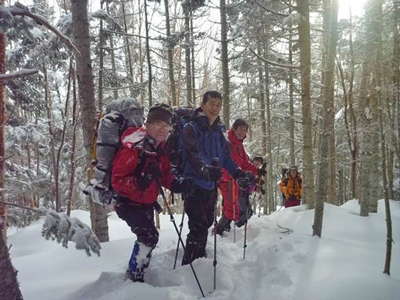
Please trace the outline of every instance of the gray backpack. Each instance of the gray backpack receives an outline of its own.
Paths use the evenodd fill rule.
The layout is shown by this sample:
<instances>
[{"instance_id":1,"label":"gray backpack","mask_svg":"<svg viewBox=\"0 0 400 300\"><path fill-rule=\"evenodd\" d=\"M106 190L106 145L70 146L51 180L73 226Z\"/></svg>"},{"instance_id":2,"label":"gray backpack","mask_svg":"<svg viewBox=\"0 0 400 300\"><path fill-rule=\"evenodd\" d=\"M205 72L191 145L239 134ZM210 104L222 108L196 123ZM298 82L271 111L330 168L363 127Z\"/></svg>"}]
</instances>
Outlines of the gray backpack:
<instances>
[{"instance_id":1,"label":"gray backpack","mask_svg":"<svg viewBox=\"0 0 400 300\"><path fill-rule=\"evenodd\" d=\"M84 191L85 194L90 195L93 201L101 205L106 205L110 204L115 196L111 186L111 177L112 165L114 157L121 145L120 140L121 134L129 127L142 127L144 119L144 111L137 101L132 98L125 98L112 101L106 108L106 113L99 121L97 130L96 147L96 154L94 172L94 178L91 179L89 184Z\"/></svg>"}]
</instances>

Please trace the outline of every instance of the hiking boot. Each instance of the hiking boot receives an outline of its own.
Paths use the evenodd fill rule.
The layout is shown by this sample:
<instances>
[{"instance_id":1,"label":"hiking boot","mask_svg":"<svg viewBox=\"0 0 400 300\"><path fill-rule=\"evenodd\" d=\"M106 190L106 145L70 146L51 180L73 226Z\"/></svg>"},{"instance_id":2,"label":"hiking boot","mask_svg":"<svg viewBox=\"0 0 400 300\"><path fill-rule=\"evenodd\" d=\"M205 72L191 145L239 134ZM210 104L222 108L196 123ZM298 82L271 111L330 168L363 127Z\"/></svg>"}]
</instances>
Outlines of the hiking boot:
<instances>
[{"instance_id":1,"label":"hiking boot","mask_svg":"<svg viewBox=\"0 0 400 300\"><path fill-rule=\"evenodd\" d=\"M144 274L143 270L138 271L134 272L133 272L128 268L125 275L126 279L128 279L134 282L144 282Z\"/></svg>"}]
</instances>

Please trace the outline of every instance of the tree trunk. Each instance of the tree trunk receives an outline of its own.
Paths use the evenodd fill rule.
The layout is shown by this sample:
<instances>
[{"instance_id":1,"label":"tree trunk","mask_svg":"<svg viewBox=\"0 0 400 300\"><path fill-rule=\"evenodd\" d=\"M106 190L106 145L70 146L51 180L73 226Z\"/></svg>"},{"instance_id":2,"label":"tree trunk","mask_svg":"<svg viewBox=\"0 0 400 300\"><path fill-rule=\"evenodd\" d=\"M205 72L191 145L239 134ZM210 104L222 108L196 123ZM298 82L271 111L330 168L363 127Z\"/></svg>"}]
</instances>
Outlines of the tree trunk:
<instances>
[{"instance_id":1,"label":"tree trunk","mask_svg":"<svg viewBox=\"0 0 400 300\"><path fill-rule=\"evenodd\" d=\"M150 54L149 37L149 28L150 24L148 22L147 2L147 1L148 0L145 0L144 3L145 26L146 40L145 39L146 46L146 54L148 69L148 97L149 105L151 108L152 104L152 73L151 58Z\"/></svg>"},{"instance_id":2,"label":"tree trunk","mask_svg":"<svg viewBox=\"0 0 400 300\"><path fill-rule=\"evenodd\" d=\"M126 55L127 67L130 84L129 91L130 89L130 96L133 97L135 96L134 87L133 89L134 78L132 62L131 56L131 52L130 48L128 35L126 35L124 39ZM122 9L124 29L125 33L128 34L128 29L126 20L125 5L125 1L120 1ZM147 21L146 19L146 23L147 25Z\"/></svg>"},{"instance_id":3,"label":"tree trunk","mask_svg":"<svg viewBox=\"0 0 400 300\"><path fill-rule=\"evenodd\" d=\"M336 199L336 173L331 180L332 173L329 170L330 163L332 163L332 155L335 155L335 151L330 148L335 146L335 142L332 146L332 135L334 143L334 96L335 64L337 37L337 10L338 8L336 0L324 0L324 19L323 24L324 30L323 43L323 60L322 83L323 89L322 94L323 108L322 106L323 116L323 127L321 131L320 144L320 148L319 152L320 156L319 182L317 192L313 229L313 235L321 236L322 232L323 212L324 202L330 199L333 203L337 204ZM333 187L334 191L329 187L334 180L335 183ZM333 193L330 197L327 195Z\"/></svg>"},{"instance_id":4,"label":"tree trunk","mask_svg":"<svg viewBox=\"0 0 400 300\"><path fill-rule=\"evenodd\" d=\"M229 70L228 47L228 42L227 38L228 28L226 10L226 0L220 0L220 10L221 32L221 64L222 70L223 92L223 117L225 126L229 129L230 123L230 85Z\"/></svg>"},{"instance_id":5,"label":"tree trunk","mask_svg":"<svg viewBox=\"0 0 400 300\"><path fill-rule=\"evenodd\" d=\"M380 132L380 139L382 158L382 168L384 192L385 209L386 225L387 230L386 243L386 255L385 260L384 269L383 273L390 275L391 256L393 239L392 232L392 226L391 213L390 209L388 183L387 175L386 146L385 138L384 133L383 114L381 110L379 114Z\"/></svg>"},{"instance_id":6,"label":"tree trunk","mask_svg":"<svg viewBox=\"0 0 400 300\"><path fill-rule=\"evenodd\" d=\"M144 59L142 41L142 33L143 15L143 11L141 5L141 0L138 0L138 16L139 20L138 29L138 38L139 66L139 79L141 86L143 86L144 80ZM140 93L140 98L142 106L144 106L144 93Z\"/></svg>"},{"instance_id":7,"label":"tree trunk","mask_svg":"<svg viewBox=\"0 0 400 300\"><path fill-rule=\"evenodd\" d=\"M99 64L98 85L98 110L101 114L102 113L103 107L103 79L104 59L104 44L105 46L103 27L103 21L104 20L100 19L99 38ZM103 8L103 1L100 1L100 6L102 10Z\"/></svg>"},{"instance_id":8,"label":"tree trunk","mask_svg":"<svg viewBox=\"0 0 400 300\"><path fill-rule=\"evenodd\" d=\"M266 127L265 106L265 92L264 94L265 89L264 87L265 85L264 80L263 67L263 62L259 59L258 58L258 62L259 66L258 69L259 89L259 93L258 91L259 96L258 98L260 105L260 118L261 122L262 140L262 154L264 157L267 153L267 144ZM262 57L262 53L260 45L258 45L257 51L259 56Z\"/></svg>"},{"instance_id":9,"label":"tree trunk","mask_svg":"<svg viewBox=\"0 0 400 300\"><path fill-rule=\"evenodd\" d=\"M50 149L51 153L50 154L52 169L52 175L54 179L54 185L55 207L56 211L59 212L61 207L60 203L59 182L59 170L57 166L56 152L55 147L55 135L53 130L52 113L53 108L52 107L52 99L49 90L47 73L47 69L45 65L43 65L44 82L45 88L45 97L46 109L48 124L48 129L50 137Z\"/></svg>"},{"instance_id":10,"label":"tree trunk","mask_svg":"<svg viewBox=\"0 0 400 300\"><path fill-rule=\"evenodd\" d=\"M4 81L0 81L0 201L5 201L4 188L5 159L5 149L4 132L4 128L6 124L5 115L5 88ZM0 74L5 74L6 68L5 69L6 59L6 35L0 31ZM4 238L4 245L6 240L6 233L7 229L6 222L7 217L6 206L0 202L0 238ZM0 6L4 6L4 0L0 0ZM8 251L7 256L8 258Z\"/></svg>"},{"instance_id":11,"label":"tree trunk","mask_svg":"<svg viewBox=\"0 0 400 300\"><path fill-rule=\"evenodd\" d=\"M116 65L115 61L114 44L113 36L111 33L109 39L110 47L111 65L113 75L116 76ZM113 95L114 99L118 99L119 97L118 89L113 89ZM109 5L109 1L106 1L106 5L107 13L110 14Z\"/></svg>"},{"instance_id":12,"label":"tree trunk","mask_svg":"<svg viewBox=\"0 0 400 300\"><path fill-rule=\"evenodd\" d=\"M357 121L355 115L353 107L353 103L352 90L354 74L354 63L352 60L351 67L350 86L349 91L347 91L344 74L342 66L340 62L338 62L338 66L339 74L344 96L344 119L347 137L347 141L351 155L351 166L350 177L351 195L352 199L357 199L357 168L358 148L359 150L358 144ZM351 37L350 42L351 44Z\"/></svg>"},{"instance_id":13,"label":"tree trunk","mask_svg":"<svg viewBox=\"0 0 400 300\"><path fill-rule=\"evenodd\" d=\"M266 180L267 178L266 187L268 200L269 206L268 204L269 209L268 213L271 213L276 210L276 205L273 191L274 189L273 165L272 148L272 132L271 128L272 124L271 110L270 87L270 77L268 64L264 61L265 85L265 101L266 123L266 133L267 153L268 157L267 172ZM264 42L264 58L269 56L268 42ZM266 35L265 40L268 41L268 37Z\"/></svg>"},{"instance_id":14,"label":"tree trunk","mask_svg":"<svg viewBox=\"0 0 400 300\"><path fill-rule=\"evenodd\" d=\"M289 71L289 126L289 147L290 165L292 166L296 165L295 152L295 136L294 107L294 85L293 78L294 72L293 68L290 68ZM289 43L288 47L289 53L289 65L293 65L293 35L292 22L289 25ZM290 8L290 14L292 12Z\"/></svg>"},{"instance_id":15,"label":"tree trunk","mask_svg":"<svg viewBox=\"0 0 400 300\"><path fill-rule=\"evenodd\" d=\"M12 300L17 299L23 299L17 279L17 273L13 267L11 261L9 254L9 250L6 243L6 208L4 204L0 203L0 272L1 276L0 285L0 299L8 299ZM4 201L4 166L5 168L4 159L5 155L4 140L5 112L5 89L4 82L0 80L0 201ZM6 35L0 31L0 74L5 74L5 70L6 56L5 52L6 48ZM0 0L0 6L4 6L4 0Z\"/></svg>"},{"instance_id":16,"label":"tree trunk","mask_svg":"<svg viewBox=\"0 0 400 300\"><path fill-rule=\"evenodd\" d=\"M0 236L0 271L2 278L0 281L0 299L14 300L18 300L23 299L19 286L17 279L17 271L13 267L10 258L7 245L3 236Z\"/></svg>"},{"instance_id":17,"label":"tree trunk","mask_svg":"<svg viewBox=\"0 0 400 300\"><path fill-rule=\"evenodd\" d=\"M309 208L314 208L315 198L313 156L312 131L312 122L311 99L310 91L311 75L311 49L310 34L309 11L309 0L297 0L298 11L301 17L301 19L298 27L299 33L300 60L301 76L301 91L303 127L303 143L304 185L303 202L307 204Z\"/></svg>"},{"instance_id":18,"label":"tree trunk","mask_svg":"<svg viewBox=\"0 0 400 300\"><path fill-rule=\"evenodd\" d=\"M400 34L399 30L400 26L400 4L398 0L393 0L393 60L392 64L393 72L393 83L394 105L395 109L397 106L397 141L394 141L394 143L398 143L395 146L397 158L400 162Z\"/></svg>"},{"instance_id":19,"label":"tree trunk","mask_svg":"<svg viewBox=\"0 0 400 300\"><path fill-rule=\"evenodd\" d=\"M168 63L168 71L170 84L171 94L171 99L170 104L173 106L177 106L176 85L174 77L174 48L170 41L168 39L172 38L171 37L170 19L169 10L169 0L164 0L165 8L166 31L168 43L167 42L168 47L167 51Z\"/></svg>"},{"instance_id":20,"label":"tree trunk","mask_svg":"<svg viewBox=\"0 0 400 300\"><path fill-rule=\"evenodd\" d=\"M375 148L379 143L379 104L381 101L382 77L381 63L382 61L382 25L383 21L382 16L382 10L383 0L371 0L367 2L366 19L366 24L367 40L372 42L367 42L365 48L366 49L364 67L365 67L363 80L372 80L363 83L367 85L367 97L361 98L361 102L362 111L361 115L363 124L362 129L361 172L360 185L362 190L361 197L361 202L368 206L369 212L377 212L377 201L381 194L381 189L379 185L381 177L379 165L379 161L380 157L379 152ZM362 214L367 214L363 209Z\"/></svg>"},{"instance_id":21,"label":"tree trunk","mask_svg":"<svg viewBox=\"0 0 400 300\"><path fill-rule=\"evenodd\" d=\"M75 68L73 69L72 80L73 103L72 112L72 139L71 144L70 163L71 167L70 168L70 174L69 187L67 199L67 214L69 217L73 206L73 197L75 178L75 172L76 168L75 163L76 138L76 129L78 124L77 119L77 102L76 83L76 79Z\"/></svg>"},{"instance_id":22,"label":"tree trunk","mask_svg":"<svg viewBox=\"0 0 400 300\"><path fill-rule=\"evenodd\" d=\"M186 102L188 106L194 106L194 103L192 97L192 88L191 61L191 51L190 40L191 42L190 33L190 17L189 13L186 9L184 13L185 15L185 48L185 62L186 74L185 72L186 80L186 98L187 96Z\"/></svg>"},{"instance_id":23,"label":"tree trunk","mask_svg":"<svg viewBox=\"0 0 400 300\"><path fill-rule=\"evenodd\" d=\"M388 189L389 187L388 195L389 199L394 200L394 172L393 174L394 166L394 152L390 150L388 150L388 161L387 165L388 165L387 169L388 179Z\"/></svg>"},{"instance_id":24,"label":"tree trunk","mask_svg":"<svg viewBox=\"0 0 400 300\"><path fill-rule=\"evenodd\" d=\"M367 146L371 145L371 142L367 139L371 136L368 134L367 121L365 115L361 110L360 112L360 121L359 121L361 130L360 145L360 173L358 178L360 187L359 199L360 205L360 216L368 216L369 214L368 202L370 197L370 185L371 175L369 172L371 171L370 162L368 158ZM369 73L368 66L365 61L362 65L362 71L360 87L360 110L365 107L365 103L363 103L367 97L367 89L369 78Z\"/></svg>"},{"instance_id":25,"label":"tree trunk","mask_svg":"<svg viewBox=\"0 0 400 300\"><path fill-rule=\"evenodd\" d=\"M338 180L339 184L338 189L338 205L340 205L344 204L346 198L345 187L345 179L344 172L343 168L341 169L339 169L338 176L339 177Z\"/></svg>"},{"instance_id":26,"label":"tree trunk","mask_svg":"<svg viewBox=\"0 0 400 300\"><path fill-rule=\"evenodd\" d=\"M71 6L74 42L80 53L76 60L78 84L82 122L83 136L84 145L87 155L87 162L88 170L90 170L91 159L93 158L92 148L94 145L94 139L96 127L96 113L94 93L94 86L90 54L90 48L89 27L87 9L87 0L71 0ZM92 229L95 233L100 241L104 242L109 240L108 234L107 213L105 209L91 201L91 217Z\"/></svg>"}]
</instances>

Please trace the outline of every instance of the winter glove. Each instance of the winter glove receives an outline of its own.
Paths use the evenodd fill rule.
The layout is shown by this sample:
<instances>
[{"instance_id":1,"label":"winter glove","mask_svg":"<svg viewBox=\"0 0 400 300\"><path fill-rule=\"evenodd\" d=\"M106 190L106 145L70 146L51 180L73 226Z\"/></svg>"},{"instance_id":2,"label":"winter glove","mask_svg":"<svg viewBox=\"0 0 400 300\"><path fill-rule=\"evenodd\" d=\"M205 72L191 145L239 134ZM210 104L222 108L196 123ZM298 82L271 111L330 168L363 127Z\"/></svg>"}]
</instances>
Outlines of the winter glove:
<instances>
[{"instance_id":1,"label":"winter glove","mask_svg":"<svg viewBox=\"0 0 400 300\"><path fill-rule=\"evenodd\" d=\"M220 167L208 165L206 165L201 168L202 177L210 181L218 181L222 175L222 171Z\"/></svg>"},{"instance_id":2,"label":"winter glove","mask_svg":"<svg viewBox=\"0 0 400 300\"><path fill-rule=\"evenodd\" d=\"M242 171L236 179L238 184L241 189L248 189L250 186L255 184L255 179L254 175L248 172L244 172Z\"/></svg>"},{"instance_id":3,"label":"winter glove","mask_svg":"<svg viewBox=\"0 0 400 300\"><path fill-rule=\"evenodd\" d=\"M159 180L161 177L161 171L158 165L154 162L153 163L149 163L147 167L137 176L137 184L139 188L143 191L147 189L152 181L155 180Z\"/></svg>"},{"instance_id":4,"label":"winter glove","mask_svg":"<svg viewBox=\"0 0 400 300\"><path fill-rule=\"evenodd\" d=\"M191 186L193 182L192 178L177 177L179 178L174 179L171 185L171 191L175 193L183 193L187 191L189 191L190 187Z\"/></svg>"}]
</instances>

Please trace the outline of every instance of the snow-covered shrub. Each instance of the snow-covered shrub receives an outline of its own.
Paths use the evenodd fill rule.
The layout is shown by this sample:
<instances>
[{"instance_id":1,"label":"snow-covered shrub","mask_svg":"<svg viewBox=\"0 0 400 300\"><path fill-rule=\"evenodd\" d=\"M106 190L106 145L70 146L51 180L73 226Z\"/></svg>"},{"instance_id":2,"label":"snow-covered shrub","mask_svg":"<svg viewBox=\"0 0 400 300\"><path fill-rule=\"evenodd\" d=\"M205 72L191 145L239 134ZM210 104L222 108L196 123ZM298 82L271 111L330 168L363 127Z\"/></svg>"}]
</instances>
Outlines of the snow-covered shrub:
<instances>
[{"instance_id":1,"label":"snow-covered shrub","mask_svg":"<svg viewBox=\"0 0 400 300\"><path fill-rule=\"evenodd\" d=\"M63 246L67 248L69 241L75 242L76 249L85 250L87 255L91 256L91 251L100 256L101 245L96 236L89 227L78 219L69 217L62 213L58 213L52 210L49 210L42 228L42 236L47 239L54 239Z\"/></svg>"}]
</instances>

